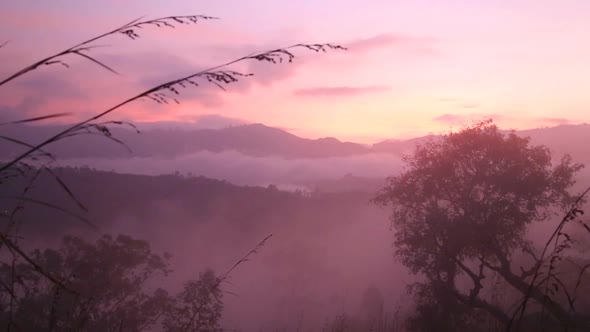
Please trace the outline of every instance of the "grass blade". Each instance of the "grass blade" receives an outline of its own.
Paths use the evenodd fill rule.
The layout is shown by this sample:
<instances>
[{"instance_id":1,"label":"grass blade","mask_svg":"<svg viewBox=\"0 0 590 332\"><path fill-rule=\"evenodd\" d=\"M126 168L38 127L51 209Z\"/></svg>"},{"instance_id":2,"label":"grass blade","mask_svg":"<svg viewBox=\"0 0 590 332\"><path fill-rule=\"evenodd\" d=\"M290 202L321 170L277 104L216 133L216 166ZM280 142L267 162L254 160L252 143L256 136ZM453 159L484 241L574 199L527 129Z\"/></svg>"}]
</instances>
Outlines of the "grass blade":
<instances>
[{"instance_id":1,"label":"grass blade","mask_svg":"<svg viewBox=\"0 0 590 332\"><path fill-rule=\"evenodd\" d=\"M13 121L9 122L0 123L0 126L11 124L18 124L30 122L34 122L53 118L68 116L72 114L73 113L67 112L63 112L65 113L58 113L42 116L31 118L20 120Z\"/></svg>"}]
</instances>

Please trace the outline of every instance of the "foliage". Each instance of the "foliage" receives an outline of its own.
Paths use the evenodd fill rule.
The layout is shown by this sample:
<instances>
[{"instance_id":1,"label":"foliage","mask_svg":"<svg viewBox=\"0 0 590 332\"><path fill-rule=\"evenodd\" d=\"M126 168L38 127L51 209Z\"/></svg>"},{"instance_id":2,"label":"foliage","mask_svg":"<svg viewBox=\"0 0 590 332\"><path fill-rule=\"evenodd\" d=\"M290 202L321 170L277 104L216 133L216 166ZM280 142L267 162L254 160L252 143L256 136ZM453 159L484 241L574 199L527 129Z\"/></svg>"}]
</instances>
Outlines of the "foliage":
<instances>
[{"instance_id":1,"label":"foliage","mask_svg":"<svg viewBox=\"0 0 590 332\"><path fill-rule=\"evenodd\" d=\"M109 236L102 236L94 245L76 237L65 236L60 249L34 250L31 256L39 266L61 280L67 291L38 275L30 264L21 262L3 263L0 267L0 277L7 292L1 294L1 326L8 330L12 327L22 331L52 330L56 331L75 330L93 331L120 330L138 331L153 324L154 318L159 316L166 307L167 293L160 288L150 293L143 290L144 283L159 274L168 274L166 260L152 253L147 242L135 240L127 236L120 236L115 239Z\"/></svg>"},{"instance_id":2,"label":"foliage","mask_svg":"<svg viewBox=\"0 0 590 332\"><path fill-rule=\"evenodd\" d=\"M436 282L428 283L415 283L410 287L416 298L416 304L413 315L409 316L406 323L409 331L472 331L474 332L488 329L482 329L482 315L478 312L473 312L469 306L456 299L448 288Z\"/></svg>"},{"instance_id":3,"label":"foliage","mask_svg":"<svg viewBox=\"0 0 590 332\"><path fill-rule=\"evenodd\" d=\"M63 281L65 290L37 274L30 264L22 262L4 263L0 264L0 281L6 292L0 293L0 326L3 330L32 331L141 331L160 326L164 327L166 331L217 331L223 307L218 279L210 269L202 273L197 280L189 280L181 292L172 297L165 289L150 287L153 283L160 283L169 272L168 253L161 256L152 253L148 242L121 235L115 238L104 234L94 244L77 237L65 236L59 249L34 250L31 256L46 271Z\"/></svg>"},{"instance_id":4,"label":"foliage","mask_svg":"<svg viewBox=\"0 0 590 332\"><path fill-rule=\"evenodd\" d=\"M566 155L558 162L553 161L547 147L531 145L529 138L522 138L513 133L504 134L490 121L485 121L417 147L414 154L404 157L406 169L398 176L388 178L386 185L375 199L379 204L392 206L391 220L395 233L395 255L414 273L424 277L426 281L413 288L419 304L418 314L425 320L427 315L438 324L449 324L449 330L468 328L468 323L483 311L505 325L510 319L503 307L489 301L483 292L486 276L496 273L509 285L522 294L526 294L528 289L527 278L531 276L539 262L530 243L524 237L527 226L549 219L557 209L569 207L576 200L567 191L574 183L574 176L582 167ZM557 302L545 296L537 289L530 296L561 322L573 323L577 319ZM528 254L533 261L532 267L519 273L513 270L513 258L520 253ZM451 316L461 318L455 323L449 321ZM414 326L416 330L428 330L428 328Z\"/></svg>"},{"instance_id":5,"label":"foliage","mask_svg":"<svg viewBox=\"0 0 590 332\"><path fill-rule=\"evenodd\" d=\"M219 326L219 321L221 317L223 306L221 300L222 294L218 285L222 281L215 276L212 270L208 270L201 274L199 279L195 281L192 280L186 283L183 290L173 300L173 307L165 316L163 324L165 331L173 332L192 331L210 331L208 332L222 331Z\"/></svg>"}]
</instances>

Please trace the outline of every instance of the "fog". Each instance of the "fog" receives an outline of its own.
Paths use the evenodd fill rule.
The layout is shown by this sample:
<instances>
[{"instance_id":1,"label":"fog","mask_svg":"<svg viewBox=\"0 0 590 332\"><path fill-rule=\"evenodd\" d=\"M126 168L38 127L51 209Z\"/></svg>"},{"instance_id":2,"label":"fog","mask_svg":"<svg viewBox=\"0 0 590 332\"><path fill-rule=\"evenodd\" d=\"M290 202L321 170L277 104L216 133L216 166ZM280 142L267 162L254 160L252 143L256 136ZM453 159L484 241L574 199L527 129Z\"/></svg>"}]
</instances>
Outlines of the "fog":
<instances>
[{"instance_id":1,"label":"fog","mask_svg":"<svg viewBox=\"0 0 590 332\"><path fill-rule=\"evenodd\" d=\"M335 180L347 175L370 178L383 179L399 171L401 164L401 157L390 154L380 154L376 153L342 157L310 158L285 158L278 156L254 157L235 151L224 151L218 153L203 151L172 158L140 157L111 159L83 158L65 158L60 160L59 164L64 166L89 167L107 171L113 170L120 173L152 175L171 174L178 172L183 175L200 176L223 180L242 185L265 185L273 184L285 189L300 188L305 185L323 180Z\"/></svg>"},{"instance_id":2,"label":"fog","mask_svg":"<svg viewBox=\"0 0 590 332\"><path fill-rule=\"evenodd\" d=\"M163 201L146 208L157 212L149 218L140 220L120 215L108 230L112 233L127 233L149 241L159 251L168 251L173 255L172 264L175 274L165 282L177 288L183 281L196 277L204 268L212 268L220 273L225 271L269 234L273 235L262 249L247 262L240 266L232 273L230 281L221 287L228 292L224 297L225 308L223 326L228 329L236 328L242 331L263 331L281 329L294 330L299 324L303 330L318 330L330 319L341 313L362 315L362 295L369 286L378 287L385 299L385 309L389 312L394 312L398 304L406 298L404 285L410 281L406 270L394 261L391 250L391 236L385 212L369 204L356 206L345 210L354 213L347 218L335 220L332 206L309 217L287 218L279 211L274 212L276 218L257 226L255 217L251 229L245 229L239 225L215 217L203 223L194 223L194 217L173 201Z\"/></svg>"}]
</instances>

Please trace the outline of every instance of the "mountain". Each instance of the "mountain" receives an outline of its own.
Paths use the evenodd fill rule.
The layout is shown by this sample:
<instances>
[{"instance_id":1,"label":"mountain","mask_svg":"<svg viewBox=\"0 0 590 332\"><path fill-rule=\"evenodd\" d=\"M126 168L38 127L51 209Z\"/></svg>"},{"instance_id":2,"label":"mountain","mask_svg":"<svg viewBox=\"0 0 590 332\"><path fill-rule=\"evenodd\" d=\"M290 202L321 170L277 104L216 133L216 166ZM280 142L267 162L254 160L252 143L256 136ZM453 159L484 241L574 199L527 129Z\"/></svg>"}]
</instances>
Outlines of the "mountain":
<instances>
[{"instance_id":1,"label":"mountain","mask_svg":"<svg viewBox=\"0 0 590 332\"><path fill-rule=\"evenodd\" d=\"M416 145L424 142L428 140L437 137L433 135L429 135L405 140L387 140L376 143L372 145L372 151L380 153L389 153L399 155L412 152Z\"/></svg>"},{"instance_id":2,"label":"mountain","mask_svg":"<svg viewBox=\"0 0 590 332\"><path fill-rule=\"evenodd\" d=\"M590 124L585 123L577 125L564 125L553 127L532 129L530 130L517 131L519 135L530 137L533 143L548 146L554 155L559 157L566 153L571 155L575 161L586 163L587 166L590 166L590 148L587 144L590 140Z\"/></svg>"},{"instance_id":3,"label":"mountain","mask_svg":"<svg viewBox=\"0 0 590 332\"><path fill-rule=\"evenodd\" d=\"M57 142L46 149L62 158L126 158L131 156L138 157L159 157L170 158L208 150L215 153L226 151L236 151L245 155L259 157L276 156L288 159L306 158L310 159L351 156L360 156L372 153L383 153L398 156L405 153L410 153L417 144L437 136L431 135L405 140L387 140L369 146L350 142L344 142L332 137L313 139L302 138L281 129L266 126L262 124L249 124L216 129L184 128L167 129L150 126L139 134L126 128L112 128L112 136L128 145L131 153L121 145L98 135L83 135ZM556 154L570 153L575 160L590 161L587 146L575 142L586 142L590 140L590 124L564 125L548 128L517 131L519 135L531 137L533 143L546 145ZM59 131L62 127L53 125L39 126L16 125L2 127L2 136L13 138L32 144L43 140ZM18 153L23 147L5 140L0 140L0 158L7 158Z\"/></svg>"},{"instance_id":4,"label":"mountain","mask_svg":"<svg viewBox=\"0 0 590 332\"><path fill-rule=\"evenodd\" d=\"M360 144L340 141L334 138L307 139L296 136L278 128L274 128L259 124L251 124L218 129L153 129L138 134L132 130L117 128L112 129L112 135L130 148L131 154L122 146L97 135L83 135L57 142L46 150L63 158L73 157L82 158L120 158L132 156L149 157L172 157L202 151L218 152L231 150L254 156L279 156L287 158L318 158L356 155L372 152L369 148ZM31 144L41 141L64 128L57 126L23 126L11 126L3 130L2 134ZM5 157L16 154L23 147L3 140L0 144L0 157Z\"/></svg>"},{"instance_id":5,"label":"mountain","mask_svg":"<svg viewBox=\"0 0 590 332\"><path fill-rule=\"evenodd\" d=\"M590 142L590 124L585 124L573 125L561 125L557 126L514 131L517 135L530 138L532 144L547 146L556 157L560 157L565 154L569 154L573 157L574 161L590 164L590 149L584 142ZM435 135L429 135L405 140L387 140L377 143L372 146L372 151L400 155L406 153L411 153L417 144L423 143L431 139L435 139L441 136Z\"/></svg>"}]
</instances>

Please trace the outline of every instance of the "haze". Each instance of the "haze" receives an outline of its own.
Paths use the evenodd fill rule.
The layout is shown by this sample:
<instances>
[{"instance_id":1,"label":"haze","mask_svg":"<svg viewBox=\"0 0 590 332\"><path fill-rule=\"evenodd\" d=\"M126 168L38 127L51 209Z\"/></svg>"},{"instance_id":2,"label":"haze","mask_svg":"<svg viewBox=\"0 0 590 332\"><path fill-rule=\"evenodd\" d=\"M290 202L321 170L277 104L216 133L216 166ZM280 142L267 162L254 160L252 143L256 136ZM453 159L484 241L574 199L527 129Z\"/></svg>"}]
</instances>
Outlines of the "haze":
<instances>
[{"instance_id":1,"label":"haze","mask_svg":"<svg viewBox=\"0 0 590 332\"><path fill-rule=\"evenodd\" d=\"M0 275L0 329L35 331L38 317L50 331L66 331L69 324L56 294L78 279L77 268L86 264L99 271L122 271L136 261L114 251L103 260L99 250L86 262L81 257L100 243L102 235L128 235L140 242L126 242L135 254L149 251L169 258L169 271L127 287L119 286L142 273L129 273L129 279L105 280L115 286L93 310L92 326L82 331L100 331L131 315L149 323L129 331L433 331L433 326L445 327L454 313L464 325L447 326L485 326L486 331L505 331L501 321L512 315L530 277L523 266L546 267L560 254L579 268L574 294L590 291L586 269L590 228L580 212L586 207L585 199L575 200L590 184L589 172L575 163L590 163L589 93L590 1L550 1L276 1L0 1L0 209L3 222ZM409 221L412 209L403 210L405 199L426 197L449 215L436 216L446 224L439 231L453 233L452 195L468 187L475 203L512 197L515 207L491 222L495 227L510 219L504 216L534 206L540 209L523 212L504 234L498 229L499 249L468 244L443 264L429 256L455 234L434 238L434 248L426 246L430 229ZM154 293L160 287L173 296L190 285L200 289L190 295L200 299L198 328L178 323L192 315L172 308L191 296L179 296L141 307L126 291ZM429 268L448 263L459 270L451 290L468 294L471 279L476 285L469 301L442 302ZM569 293L555 302L571 306L565 314L553 307L546 329L558 321L575 329L590 323L590 302L582 296L576 311ZM71 50L19 73L22 68L140 17L139 22L161 17L166 19L92 42L89 49ZM522 310L523 332L545 304L538 302ZM484 207L466 204L457 210L495 216L496 200ZM480 154L490 161L472 164L485 169L463 182L460 176ZM165 82L172 82L103 115L112 106ZM505 274L507 266L522 273L523 283L515 286ZM507 312L488 315L478 296ZM207 289L204 271L211 269L220 283ZM190 80L173 80L213 67L213 73ZM530 200L521 204L519 194L491 192L506 186ZM500 257L484 262L490 250L510 258L505 265ZM398 240L414 231L423 235L419 240ZM488 175L493 180L485 190L476 182ZM553 252L545 257L551 235L557 235ZM567 249L557 249L561 234L567 234ZM195 25L186 15L209 15L220 19L198 18ZM556 226L571 205L573 217ZM159 264L154 257L145 260L147 270ZM65 259L76 243L83 249ZM480 279L467 271L479 266ZM419 293L417 283L433 287ZM441 281L455 275L445 269ZM511 136L531 138L526 144ZM164 309L150 321L152 310ZM514 172L495 176L502 168Z\"/></svg>"}]
</instances>

